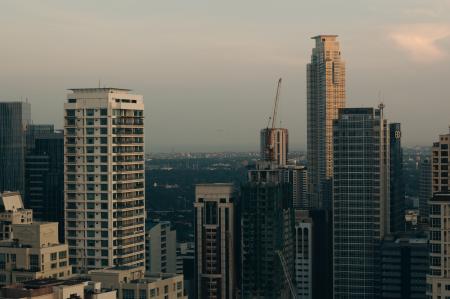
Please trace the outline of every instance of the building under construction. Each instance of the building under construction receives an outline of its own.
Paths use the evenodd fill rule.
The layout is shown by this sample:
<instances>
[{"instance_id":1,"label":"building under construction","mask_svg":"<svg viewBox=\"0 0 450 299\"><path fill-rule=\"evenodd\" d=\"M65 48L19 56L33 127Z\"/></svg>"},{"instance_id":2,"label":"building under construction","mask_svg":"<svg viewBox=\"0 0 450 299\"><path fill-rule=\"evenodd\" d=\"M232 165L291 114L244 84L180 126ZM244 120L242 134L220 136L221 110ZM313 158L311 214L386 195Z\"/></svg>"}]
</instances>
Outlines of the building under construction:
<instances>
[{"instance_id":1,"label":"building under construction","mask_svg":"<svg viewBox=\"0 0 450 299\"><path fill-rule=\"evenodd\" d=\"M292 195L290 184L285 183L283 179L283 172L274 161L259 161L254 168L248 171L248 182L241 186L241 199L240 210L241 214L242 264L241 282L242 298L291 298L295 292L292 280L294 269L294 252L293 248L294 216L292 206Z\"/></svg>"}]
</instances>

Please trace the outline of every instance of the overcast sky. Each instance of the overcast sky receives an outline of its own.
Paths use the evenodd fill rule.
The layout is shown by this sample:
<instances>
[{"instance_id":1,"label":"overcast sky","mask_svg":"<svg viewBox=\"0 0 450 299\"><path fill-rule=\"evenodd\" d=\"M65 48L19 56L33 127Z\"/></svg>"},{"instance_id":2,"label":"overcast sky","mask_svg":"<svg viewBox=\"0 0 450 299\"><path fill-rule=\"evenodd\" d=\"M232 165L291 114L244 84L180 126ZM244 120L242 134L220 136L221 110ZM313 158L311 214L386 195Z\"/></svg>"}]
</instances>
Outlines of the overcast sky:
<instances>
[{"instance_id":1,"label":"overcast sky","mask_svg":"<svg viewBox=\"0 0 450 299\"><path fill-rule=\"evenodd\" d=\"M10 101L28 98L32 105L32 117L35 123L54 123L61 128L63 107L68 87L97 87L100 79L104 86L129 88L144 96L146 107L146 123L147 151L175 151L258 150L259 128L265 127L272 108L277 78L283 77L279 116L290 133L291 149L306 148L306 67L313 45L310 37L319 34L338 34L347 68L347 106L377 106L381 93L389 120L403 123L404 145L430 145L438 134L448 132L450 117L450 0L387 0L303 1L299 0L267 1L261 0L229 1L194 0L174 1L40 1L2 0L0 6L0 101Z\"/></svg>"}]
</instances>

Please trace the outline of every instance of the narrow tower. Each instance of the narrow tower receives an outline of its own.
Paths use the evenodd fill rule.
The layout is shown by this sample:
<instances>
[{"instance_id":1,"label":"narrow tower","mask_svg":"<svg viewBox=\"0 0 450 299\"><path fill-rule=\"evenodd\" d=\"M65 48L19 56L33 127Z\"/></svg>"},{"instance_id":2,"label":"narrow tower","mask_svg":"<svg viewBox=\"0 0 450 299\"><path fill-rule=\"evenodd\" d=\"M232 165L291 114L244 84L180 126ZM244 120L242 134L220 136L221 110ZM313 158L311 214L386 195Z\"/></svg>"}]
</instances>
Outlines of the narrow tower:
<instances>
[{"instance_id":1,"label":"narrow tower","mask_svg":"<svg viewBox=\"0 0 450 299\"><path fill-rule=\"evenodd\" d=\"M72 89L64 106L65 112L65 143L64 150L65 160L64 164L65 188L65 234L69 249L70 262L77 273L85 273L89 270L115 266L144 267L144 225L145 221L144 190L144 104L142 96L130 94L128 89L106 88L83 88Z\"/></svg>"},{"instance_id":2,"label":"narrow tower","mask_svg":"<svg viewBox=\"0 0 450 299\"><path fill-rule=\"evenodd\" d=\"M312 51L311 61L307 66L307 155L309 175L309 188L310 200L315 207L331 208L331 184L330 180L333 175L333 120L337 119L338 115L338 109L345 107L345 64L341 57L341 53L339 43L336 39L338 35L320 35L312 38L316 44Z\"/></svg>"}]
</instances>

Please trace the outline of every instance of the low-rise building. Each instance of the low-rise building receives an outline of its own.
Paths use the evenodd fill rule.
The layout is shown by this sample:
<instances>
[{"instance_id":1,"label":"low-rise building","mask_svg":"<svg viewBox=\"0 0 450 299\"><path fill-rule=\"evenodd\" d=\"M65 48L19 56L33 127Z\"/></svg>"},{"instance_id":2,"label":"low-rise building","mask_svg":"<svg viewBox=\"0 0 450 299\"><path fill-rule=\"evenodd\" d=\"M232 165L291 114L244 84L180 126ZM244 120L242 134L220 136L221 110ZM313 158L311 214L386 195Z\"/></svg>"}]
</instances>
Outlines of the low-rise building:
<instances>
[{"instance_id":1,"label":"low-rise building","mask_svg":"<svg viewBox=\"0 0 450 299\"><path fill-rule=\"evenodd\" d=\"M0 240L5 240L13 238L12 229L12 224L27 224L32 222L33 218L33 214L31 209L25 209L19 192L4 192L0 194Z\"/></svg>"},{"instance_id":2,"label":"low-rise building","mask_svg":"<svg viewBox=\"0 0 450 299\"><path fill-rule=\"evenodd\" d=\"M14 284L0 289L0 298L17 299L26 299L30 298L47 299L116 299L116 291L102 289L100 283L79 279L62 280L52 279L40 279L38 280L33 280L18 284Z\"/></svg>"},{"instance_id":3,"label":"low-rise building","mask_svg":"<svg viewBox=\"0 0 450 299\"><path fill-rule=\"evenodd\" d=\"M90 280L100 282L102 286L108 289L117 290L118 299L150 298L159 299L164 299L187 298L184 294L184 288L183 275L166 273L144 273L144 267L128 267L123 266L119 267L115 267L89 271Z\"/></svg>"},{"instance_id":4,"label":"low-rise building","mask_svg":"<svg viewBox=\"0 0 450 299\"><path fill-rule=\"evenodd\" d=\"M14 232L14 239L0 241L0 285L4 285L31 280L43 278L57 278L64 279L72 276L72 271L68 261L68 246L58 242L58 223L52 223L47 223L11 224Z\"/></svg>"}]
</instances>

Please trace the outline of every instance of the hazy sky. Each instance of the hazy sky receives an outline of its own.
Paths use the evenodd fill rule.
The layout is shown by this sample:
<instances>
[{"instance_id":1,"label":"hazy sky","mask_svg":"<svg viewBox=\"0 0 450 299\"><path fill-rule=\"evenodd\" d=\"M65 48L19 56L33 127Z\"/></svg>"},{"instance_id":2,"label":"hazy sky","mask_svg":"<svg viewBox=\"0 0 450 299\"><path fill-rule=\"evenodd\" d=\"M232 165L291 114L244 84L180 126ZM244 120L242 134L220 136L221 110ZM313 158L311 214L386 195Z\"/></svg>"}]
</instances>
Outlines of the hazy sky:
<instances>
[{"instance_id":1,"label":"hazy sky","mask_svg":"<svg viewBox=\"0 0 450 299\"><path fill-rule=\"evenodd\" d=\"M220 150L258 150L259 128L265 127L272 108L277 77L283 78L279 116L290 132L291 148L306 148L306 101L305 74L313 43L310 37L319 34L338 34L347 68L347 106L377 106L380 92L386 105L386 113L389 120L402 122L405 145L430 145L439 133L447 133L450 122L450 0L422 0L268 1L260 0L222 1L172 0L126 1L39 1L3 0L0 4L0 100L18 100L28 98L32 105L32 116L35 123L54 123L61 128L63 107L68 87L97 87L99 79L106 86L129 88L144 96L146 107L146 128L147 146L150 151L191 150L201 151Z\"/></svg>"}]
</instances>

